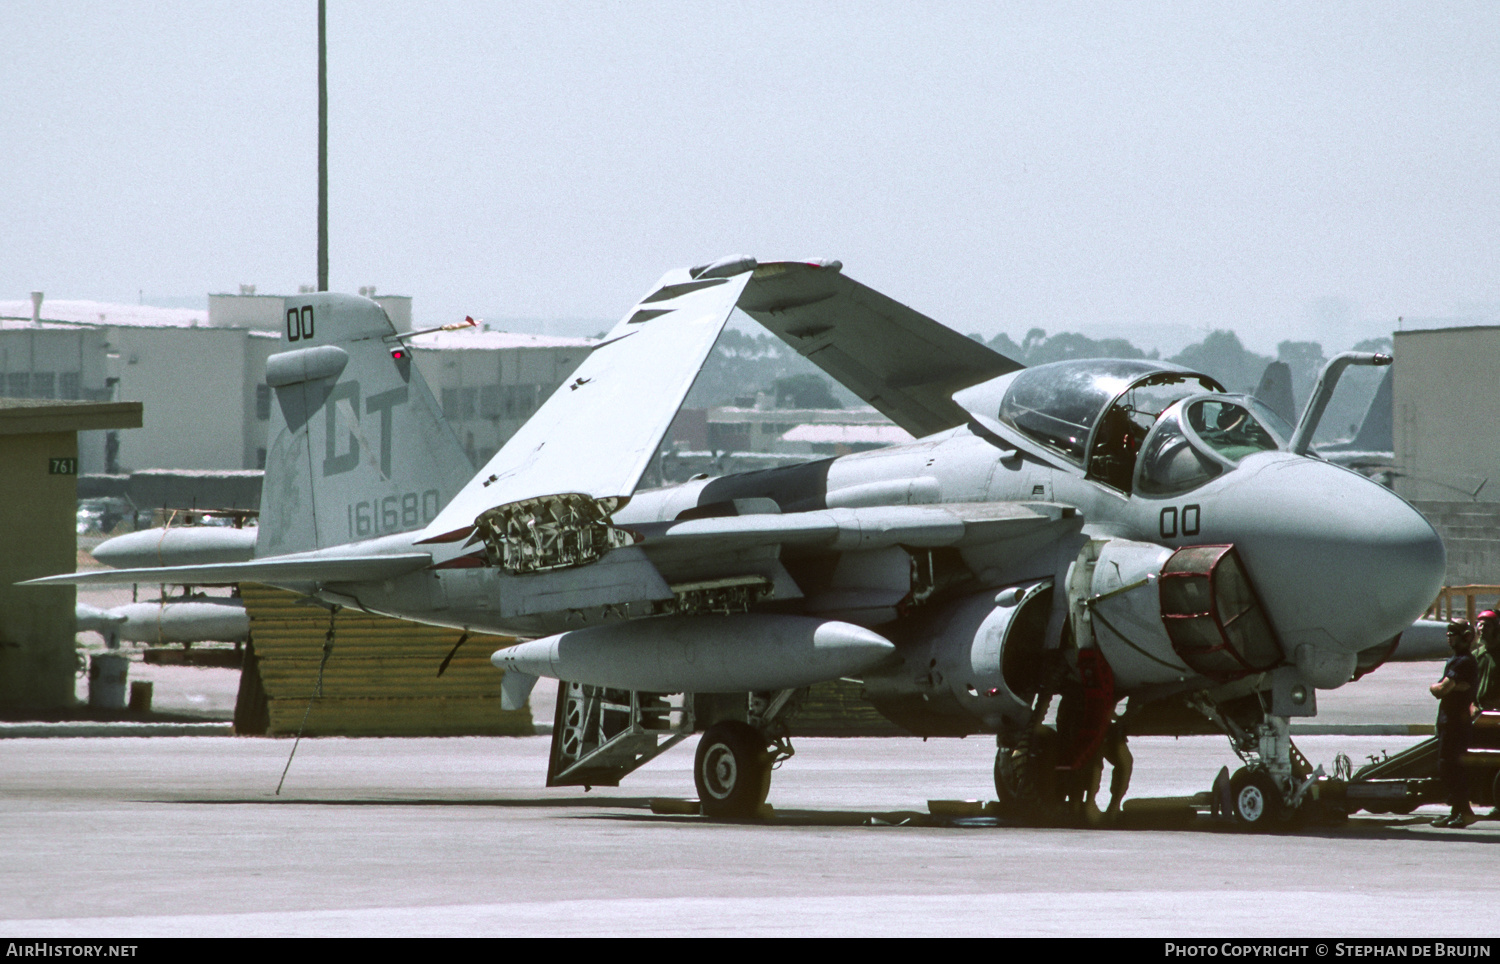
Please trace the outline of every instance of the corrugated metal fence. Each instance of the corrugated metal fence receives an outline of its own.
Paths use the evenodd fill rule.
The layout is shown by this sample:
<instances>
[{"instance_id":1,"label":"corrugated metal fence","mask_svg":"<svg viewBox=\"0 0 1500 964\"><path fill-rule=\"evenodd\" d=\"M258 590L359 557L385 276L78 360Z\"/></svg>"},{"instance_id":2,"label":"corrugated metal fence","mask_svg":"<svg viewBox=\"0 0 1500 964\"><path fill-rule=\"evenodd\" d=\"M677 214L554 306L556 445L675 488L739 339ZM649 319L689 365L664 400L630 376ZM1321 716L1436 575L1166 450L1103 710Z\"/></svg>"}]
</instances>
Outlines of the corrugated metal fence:
<instances>
[{"instance_id":1,"label":"corrugated metal fence","mask_svg":"<svg viewBox=\"0 0 1500 964\"><path fill-rule=\"evenodd\" d=\"M528 735L534 732L530 708L510 712L500 709L500 684L504 674L488 662L493 651L514 639L472 633L440 677L436 674L442 662L458 641L461 632L348 610L330 611L300 602L297 594L245 583L240 588L251 622L251 637L243 669L235 716L236 731L245 734L296 735L306 713L307 735L385 736L484 735ZM332 647L323 673L321 698L313 699L330 623L333 631Z\"/></svg>"}]
</instances>

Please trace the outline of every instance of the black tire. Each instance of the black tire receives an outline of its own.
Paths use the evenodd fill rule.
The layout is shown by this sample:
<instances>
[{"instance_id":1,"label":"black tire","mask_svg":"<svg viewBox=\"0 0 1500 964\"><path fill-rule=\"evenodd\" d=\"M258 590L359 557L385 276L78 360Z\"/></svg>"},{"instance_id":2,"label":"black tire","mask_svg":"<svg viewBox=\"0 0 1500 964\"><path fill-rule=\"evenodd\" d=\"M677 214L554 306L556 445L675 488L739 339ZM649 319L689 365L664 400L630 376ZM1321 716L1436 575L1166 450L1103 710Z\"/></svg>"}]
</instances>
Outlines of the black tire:
<instances>
[{"instance_id":1,"label":"black tire","mask_svg":"<svg viewBox=\"0 0 1500 964\"><path fill-rule=\"evenodd\" d=\"M767 797L771 778L771 760L766 741L752 726L738 721L724 721L710 726L701 737L695 757L694 776L702 812L705 816L739 818L755 816Z\"/></svg>"},{"instance_id":2,"label":"black tire","mask_svg":"<svg viewBox=\"0 0 1500 964\"><path fill-rule=\"evenodd\" d=\"M999 812L1004 819L1017 820L1024 816L1020 802L1016 795L1015 780L1011 763L1009 758L1013 751L1011 747L998 746L994 769L994 781Z\"/></svg>"},{"instance_id":3,"label":"black tire","mask_svg":"<svg viewBox=\"0 0 1500 964\"><path fill-rule=\"evenodd\" d=\"M1231 801L1236 822L1245 828L1260 831L1279 827L1285 824L1287 816L1280 789L1266 770L1242 768L1231 777Z\"/></svg>"},{"instance_id":4,"label":"black tire","mask_svg":"<svg viewBox=\"0 0 1500 964\"><path fill-rule=\"evenodd\" d=\"M1049 727L1041 727L1019 738L1017 747L998 747L994 772L996 790L1002 816L1008 819L1032 823L1055 817L1060 803L1055 776L1057 749L1057 733Z\"/></svg>"}]
</instances>

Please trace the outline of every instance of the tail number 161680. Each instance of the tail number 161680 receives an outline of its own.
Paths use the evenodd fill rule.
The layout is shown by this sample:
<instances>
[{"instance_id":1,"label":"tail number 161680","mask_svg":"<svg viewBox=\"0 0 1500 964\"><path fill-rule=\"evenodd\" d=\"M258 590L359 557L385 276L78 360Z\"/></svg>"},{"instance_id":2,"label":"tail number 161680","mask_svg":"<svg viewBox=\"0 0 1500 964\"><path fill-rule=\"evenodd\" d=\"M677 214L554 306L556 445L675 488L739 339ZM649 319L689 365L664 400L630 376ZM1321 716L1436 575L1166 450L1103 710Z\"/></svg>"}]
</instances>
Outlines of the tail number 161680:
<instances>
[{"instance_id":1,"label":"tail number 161680","mask_svg":"<svg viewBox=\"0 0 1500 964\"><path fill-rule=\"evenodd\" d=\"M347 518L350 537L359 538L410 530L430 522L440 510L440 496L438 490L430 489L420 493L413 492L356 502L347 506Z\"/></svg>"}]
</instances>

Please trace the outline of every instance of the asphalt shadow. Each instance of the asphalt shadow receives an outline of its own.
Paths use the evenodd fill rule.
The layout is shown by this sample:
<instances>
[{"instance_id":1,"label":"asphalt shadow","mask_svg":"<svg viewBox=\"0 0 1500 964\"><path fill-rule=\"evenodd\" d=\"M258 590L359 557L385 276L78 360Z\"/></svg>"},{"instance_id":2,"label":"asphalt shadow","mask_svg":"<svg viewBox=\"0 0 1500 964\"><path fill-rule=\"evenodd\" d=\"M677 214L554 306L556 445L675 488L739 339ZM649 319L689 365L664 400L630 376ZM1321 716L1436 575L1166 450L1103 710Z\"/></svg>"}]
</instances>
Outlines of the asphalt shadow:
<instances>
[{"instance_id":1,"label":"asphalt shadow","mask_svg":"<svg viewBox=\"0 0 1500 964\"><path fill-rule=\"evenodd\" d=\"M580 809L613 808L633 810L650 810L651 798L593 796L580 798L386 798L278 797L268 793L263 796L248 797L143 799L131 802L142 803L198 805L372 807L405 807L420 808L443 807L483 807L509 809Z\"/></svg>"},{"instance_id":2,"label":"asphalt shadow","mask_svg":"<svg viewBox=\"0 0 1500 964\"><path fill-rule=\"evenodd\" d=\"M956 817L917 811L864 811L776 810L769 816L745 818L716 818L690 814L626 813L601 812L569 815L576 819L648 824L757 826L767 828L828 827L953 829L966 830L1016 830L1112 833L1153 832L1248 835L1329 839L1393 840L1500 844L1500 835L1481 827L1493 821L1484 820L1461 831L1430 827L1430 818L1359 818L1333 825L1308 825L1256 831L1238 826L1231 821L1203 815L1153 815L1148 818L1122 819L1112 824L1096 826L1057 823L1045 824L1011 821L991 816Z\"/></svg>"}]
</instances>

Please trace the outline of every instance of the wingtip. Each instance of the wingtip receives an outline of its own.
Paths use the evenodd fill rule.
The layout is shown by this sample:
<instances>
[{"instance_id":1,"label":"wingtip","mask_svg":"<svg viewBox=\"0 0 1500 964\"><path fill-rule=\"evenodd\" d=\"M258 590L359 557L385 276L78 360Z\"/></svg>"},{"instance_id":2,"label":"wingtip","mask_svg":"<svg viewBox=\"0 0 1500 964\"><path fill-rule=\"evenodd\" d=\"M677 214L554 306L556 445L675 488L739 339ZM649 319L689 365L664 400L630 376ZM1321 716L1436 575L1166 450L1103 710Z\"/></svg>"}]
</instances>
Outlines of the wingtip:
<instances>
[{"instance_id":1,"label":"wingtip","mask_svg":"<svg viewBox=\"0 0 1500 964\"><path fill-rule=\"evenodd\" d=\"M706 264L695 266L689 269L690 276L697 281L715 278L727 278L756 268L758 264L756 258L746 255L730 255Z\"/></svg>"},{"instance_id":2,"label":"wingtip","mask_svg":"<svg viewBox=\"0 0 1500 964\"><path fill-rule=\"evenodd\" d=\"M63 573L16 582L15 586L54 586L76 584L89 574L82 572L73 573Z\"/></svg>"}]
</instances>

